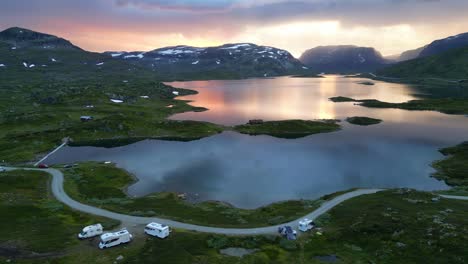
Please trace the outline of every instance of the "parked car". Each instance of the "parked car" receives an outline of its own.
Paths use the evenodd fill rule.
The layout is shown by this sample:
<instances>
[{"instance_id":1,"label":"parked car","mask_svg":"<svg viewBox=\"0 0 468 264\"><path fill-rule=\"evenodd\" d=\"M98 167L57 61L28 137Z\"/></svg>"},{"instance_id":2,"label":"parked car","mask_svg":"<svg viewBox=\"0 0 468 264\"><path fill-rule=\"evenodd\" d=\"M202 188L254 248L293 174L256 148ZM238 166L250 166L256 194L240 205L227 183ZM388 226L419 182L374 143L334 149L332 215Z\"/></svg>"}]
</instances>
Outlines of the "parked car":
<instances>
[{"instance_id":1,"label":"parked car","mask_svg":"<svg viewBox=\"0 0 468 264\"><path fill-rule=\"evenodd\" d=\"M122 230L117 232L111 233L105 233L100 236L101 240L99 244L99 248L102 249L113 247L122 244L128 243L132 240L133 236L125 229Z\"/></svg>"},{"instance_id":2,"label":"parked car","mask_svg":"<svg viewBox=\"0 0 468 264\"><path fill-rule=\"evenodd\" d=\"M169 226L153 222L146 225L146 226L144 230L145 233L149 235L164 239L164 238L168 237L171 231L171 230L169 227Z\"/></svg>"},{"instance_id":3,"label":"parked car","mask_svg":"<svg viewBox=\"0 0 468 264\"><path fill-rule=\"evenodd\" d=\"M82 233L81 231L78 235L78 238L82 239L94 237L102 234L103 232L103 228L101 224L95 224L93 225L87 226L82 229Z\"/></svg>"},{"instance_id":4,"label":"parked car","mask_svg":"<svg viewBox=\"0 0 468 264\"><path fill-rule=\"evenodd\" d=\"M5 172L7 170L5 168L0 166L0 172Z\"/></svg>"},{"instance_id":5,"label":"parked car","mask_svg":"<svg viewBox=\"0 0 468 264\"><path fill-rule=\"evenodd\" d=\"M49 168L50 167L46 164L40 163L42 164L40 164L36 167L43 169Z\"/></svg>"},{"instance_id":6,"label":"parked car","mask_svg":"<svg viewBox=\"0 0 468 264\"><path fill-rule=\"evenodd\" d=\"M278 228L278 233L289 240L296 240L297 236L297 231L295 230L290 226L282 226Z\"/></svg>"}]
</instances>

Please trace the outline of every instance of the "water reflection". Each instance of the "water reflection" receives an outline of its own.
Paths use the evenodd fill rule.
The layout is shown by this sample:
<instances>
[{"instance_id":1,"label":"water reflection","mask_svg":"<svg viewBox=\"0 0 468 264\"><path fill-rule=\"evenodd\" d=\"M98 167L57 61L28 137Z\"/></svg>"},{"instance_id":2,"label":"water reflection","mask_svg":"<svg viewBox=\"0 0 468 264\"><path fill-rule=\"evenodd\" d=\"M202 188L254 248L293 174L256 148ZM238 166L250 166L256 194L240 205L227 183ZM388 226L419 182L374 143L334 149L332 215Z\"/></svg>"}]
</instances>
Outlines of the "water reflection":
<instances>
[{"instance_id":1,"label":"water reflection","mask_svg":"<svg viewBox=\"0 0 468 264\"><path fill-rule=\"evenodd\" d=\"M252 118L275 119L287 119L342 118L359 115L381 118L384 122L376 126L362 127L342 122L343 129L337 132L317 135L295 140L279 139L267 136L250 136L229 132L191 142L181 142L149 140L122 147L110 149L87 147L74 148L68 147L62 149L46 161L51 164L90 160L103 161L111 160L138 177L139 181L127 189L130 195L140 196L159 191L185 192L196 195L201 200L220 200L245 208L252 208L282 200L306 198L315 199L325 194L356 187L378 187L382 188L407 187L423 190L446 189L446 184L429 177L433 171L430 165L433 161L442 158L438 148L454 145L468 139L468 123L466 117L449 115L427 111L408 111L397 109L378 109L366 108L349 103L335 103L328 101L329 97L341 95L359 99L370 98L393 102L400 102L412 99L413 88L403 85L377 82L375 86L357 85L358 80L334 76L320 79L287 78L175 83L179 87L195 88L200 94L183 98L194 100L193 105L209 107L210 111L199 113L185 113L172 117L178 119L192 119L227 124L243 123Z\"/></svg>"},{"instance_id":2,"label":"water reflection","mask_svg":"<svg viewBox=\"0 0 468 264\"><path fill-rule=\"evenodd\" d=\"M183 97L181 99L193 101L193 105L207 107L210 111L198 113L186 113L174 115L171 119L182 120L192 120L207 121L229 125L244 123L250 119L259 118L267 120L302 119L338 119L346 117L350 111L364 115L368 113L367 109L356 107L351 103L336 104L327 99L338 95L352 97L356 99L376 99L389 102L402 102L414 99L412 95L414 92L412 88L406 85L377 82L375 86L368 86L357 83L363 79L351 79L338 76L328 76L324 78L290 78L235 80L231 81L209 81L179 82L169 83L173 86L198 90L200 94ZM386 119L393 116L387 114Z\"/></svg>"}]
</instances>

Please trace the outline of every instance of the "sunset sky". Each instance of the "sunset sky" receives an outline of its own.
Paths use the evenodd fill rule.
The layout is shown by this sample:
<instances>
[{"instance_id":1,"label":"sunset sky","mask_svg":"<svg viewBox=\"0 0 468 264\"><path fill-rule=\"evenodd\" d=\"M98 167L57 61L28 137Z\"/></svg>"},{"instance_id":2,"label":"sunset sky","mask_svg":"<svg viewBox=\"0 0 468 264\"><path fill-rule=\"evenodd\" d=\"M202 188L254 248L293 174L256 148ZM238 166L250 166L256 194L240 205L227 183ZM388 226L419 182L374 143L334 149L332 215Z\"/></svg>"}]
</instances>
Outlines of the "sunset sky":
<instances>
[{"instance_id":1,"label":"sunset sky","mask_svg":"<svg viewBox=\"0 0 468 264\"><path fill-rule=\"evenodd\" d=\"M468 31L468 0L298 0L294 1L274 0L204 0L198 1L174 0L3 0L0 3L0 30L13 26L17 26L61 36L71 41L82 48L93 51L120 50L139 50L146 51L165 46L177 45L210 46L238 42L249 42L283 48L298 56L306 49L321 45L349 44L374 47L386 55L396 54L409 49L417 48L429 43L433 40Z\"/></svg>"}]
</instances>

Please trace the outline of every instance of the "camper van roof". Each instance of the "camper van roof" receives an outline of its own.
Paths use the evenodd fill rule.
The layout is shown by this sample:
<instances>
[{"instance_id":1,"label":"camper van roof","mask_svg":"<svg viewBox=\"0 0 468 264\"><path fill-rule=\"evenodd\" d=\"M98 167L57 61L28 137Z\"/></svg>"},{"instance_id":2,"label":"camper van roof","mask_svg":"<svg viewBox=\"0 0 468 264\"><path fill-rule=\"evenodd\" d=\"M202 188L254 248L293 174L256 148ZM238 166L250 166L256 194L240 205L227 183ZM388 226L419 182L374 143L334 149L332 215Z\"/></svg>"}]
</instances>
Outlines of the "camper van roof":
<instances>
[{"instance_id":1,"label":"camper van roof","mask_svg":"<svg viewBox=\"0 0 468 264\"><path fill-rule=\"evenodd\" d=\"M151 223L150 223L146 226L149 227L157 229L166 229L169 227L166 225L153 222Z\"/></svg>"},{"instance_id":2,"label":"camper van roof","mask_svg":"<svg viewBox=\"0 0 468 264\"><path fill-rule=\"evenodd\" d=\"M114 238L119 237L125 234L128 234L128 231L126 230L122 230L117 232L111 233L106 233L101 235L101 240L104 241Z\"/></svg>"},{"instance_id":3,"label":"camper van roof","mask_svg":"<svg viewBox=\"0 0 468 264\"><path fill-rule=\"evenodd\" d=\"M83 228L83 231L86 232L90 230L97 229L101 228L102 230L102 228L101 224L97 224L93 225L87 226Z\"/></svg>"},{"instance_id":4,"label":"camper van roof","mask_svg":"<svg viewBox=\"0 0 468 264\"><path fill-rule=\"evenodd\" d=\"M312 221L312 220L306 218L304 219L300 221L299 220L299 224L303 225L307 225L313 222Z\"/></svg>"}]
</instances>

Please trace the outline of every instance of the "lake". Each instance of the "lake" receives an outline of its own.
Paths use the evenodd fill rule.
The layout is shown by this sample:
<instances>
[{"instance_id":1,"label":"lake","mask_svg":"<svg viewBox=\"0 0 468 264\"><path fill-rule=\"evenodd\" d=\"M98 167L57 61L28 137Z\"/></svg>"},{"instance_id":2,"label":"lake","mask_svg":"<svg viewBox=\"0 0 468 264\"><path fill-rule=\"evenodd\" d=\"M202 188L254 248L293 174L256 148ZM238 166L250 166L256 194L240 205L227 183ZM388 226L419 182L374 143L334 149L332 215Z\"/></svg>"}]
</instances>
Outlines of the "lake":
<instances>
[{"instance_id":1,"label":"lake","mask_svg":"<svg viewBox=\"0 0 468 264\"><path fill-rule=\"evenodd\" d=\"M446 184L430 177L433 170L430 165L433 161L444 157L438 152L439 148L454 145L468 139L468 119L463 116L448 115L427 111L409 111L397 109L377 109L367 108L350 103L333 103L327 99L334 96L345 96L357 99L376 99L389 102L402 102L413 99L417 91L408 85L377 82L372 86L358 84L362 79L328 76L324 78L289 78L213 81L173 82L172 86L197 90L199 94L178 98L192 101L193 105L211 109L204 112L176 114L172 119L181 120L185 119L205 121L228 125L244 123L250 119L280 120L289 119L344 119L350 116L365 116L383 119L384 123L366 127L357 126L341 121L343 129L337 132L313 135L298 139L280 139L268 136L252 136L229 132L190 142L147 140L126 146L108 149L92 147L66 147L57 152L46 161L50 164L65 163L90 160L97 161L111 161L135 175L140 180L127 188L130 196L142 196L153 192L168 191L186 193L200 201L209 200L219 200L244 208L253 208L279 201L293 199L314 199L326 194L351 188L387 188L404 187L426 190L447 189Z\"/></svg>"}]
</instances>

